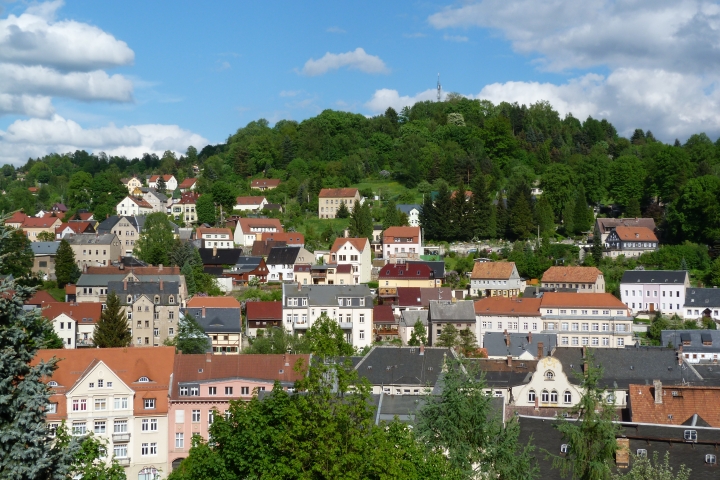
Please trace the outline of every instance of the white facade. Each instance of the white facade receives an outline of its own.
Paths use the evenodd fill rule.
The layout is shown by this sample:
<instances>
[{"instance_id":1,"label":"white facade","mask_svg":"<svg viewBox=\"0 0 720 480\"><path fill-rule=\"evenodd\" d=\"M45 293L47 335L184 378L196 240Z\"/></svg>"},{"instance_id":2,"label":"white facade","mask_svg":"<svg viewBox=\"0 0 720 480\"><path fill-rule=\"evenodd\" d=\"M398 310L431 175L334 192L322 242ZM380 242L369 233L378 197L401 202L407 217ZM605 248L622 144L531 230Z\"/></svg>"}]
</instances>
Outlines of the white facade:
<instances>
[{"instance_id":1,"label":"white facade","mask_svg":"<svg viewBox=\"0 0 720 480\"><path fill-rule=\"evenodd\" d=\"M72 349L76 348L77 328L77 324L72 318L65 314L62 313L52 320L53 327L56 333L63 343L63 348L68 349Z\"/></svg>"},{"instance_id":2,"label":"white facade","mask_svg":"<svg viewBox=\"0 0 720 480\"><path fill-rule=\"evenodd\" d=\"M589 346L595 348L623 348L632 344L632 328L633 320L628 309L620 309L616 307L595 308L581 307L552 308L542 307L541 311L543 328L543 333L554 333L558 335L557 343L558 347L570 347Z\"/></svg>"},{"instance_id":3,"label":"white facade","mask_svg":"<svg viewBox=\"0 0 720 480\"><path fill-rule=\"evenodd\" d=\"M166 186L166 190L169 192L176 190L178 186L177 179L172 175L170 175L170 178L165 180ZM153 189L157 189L157 178L154 182L148 179L148 187Z\"/></svg>"},{"instance_id":4,"label":"white facade","mask_svg":"<svg viewBox=\"0 0 720 480\"><path fill-rule=\"evenodd\" d=\"M233 236L228 228L227 231L219 231L222 229L211 229L211 231L207 231L198 229L200 233L199 237L202 241L202 246L205 248L230 249L234 248Z\"/></svg>"},{"instance_id":5,"label":"white facade","mask_svg":"<svg viewBox=\"0 0 720 480\"><path fill-rule=\"evenodd\" d=\"M127 196L117 205L116 210L118 216L130 216L147 215L154 212L151 206L142 206L138 204L138 202L129 196Z\"/></svg>"},{"instance_id":6,"label":"white facade","mask_svg":"<svg viewBox=\"0 0 720 480\"><path fill-rule=\"evenodd\" d=\"M543 327L543 323L539 314L537 316L492 314L486 315L476 313L476 337L479 346L484 346L484 335L491 332L504 333L520 333L524 334L533 333L541 333Z\"/></svg>"},{"instance_id":7,"label":"white facade","mask_svg":"<svg viewBox=\"0 0 720 480\"><path fill-rule=\"evenodd\" d=\"M267 280L276 282L279 281L295 281L294 268L295 264L312 264L314 258L313 254L300 246L299 252L293 263L281 264L276 264L266 263L268 271L268 275ZM269 256L267 260L271 260Z\"/></svg>"},{"instance_id":8,"label":"white facade","mask_svg":"<svg viewBox=\"0 0 720 480\"><path fill-rule=\"evenodd\" d=\"M643 311L659 311L670 316L676 314L683 317L684 310L686 285L643 284L633 283L631 284L620 284L621 301L629 307L633 314Z\"/></svg>"},{"instance_id":9,"label":"white facade","mask_svg":"<svg viewBox=\"0 0 720 480\"><path fill-rule=\"evenodd\" d=\"M346 265L351 265L353 278L355 284L371 282L372 261L370 243L366 239L365 247L361 251L355 243L350 241L346 241L334 252L329 253L325 259L325 263L329 264Z\"/></svg>"},{"instance_id":10,"label":"white facade","mask_svg":"<svg viewBox=\"0 0 720 480\"><path fill-rule=\"evenodd\" d=\"M264 197L251 197L257 199L257 202L248 203L242 202L244 203L239 203L234 206L234 210L245 211L249 211L249 212L262 210L268 203L267 199ZM238 200L242 198L244 197L239 197Z\"/></svg>"},{"instance_id":11,"label":"white facade","mask_svg":"<svg viewBox=\"0 0 720 480\"><path fill-rule=\"evenodd\" d=\"M246 247L252 247L255 240L261 240L264 233L273 233L282 232L282 228L278 220L274 219L240 219L236 227L234 234L234 243Z\"/></svg>"}]
</instances>

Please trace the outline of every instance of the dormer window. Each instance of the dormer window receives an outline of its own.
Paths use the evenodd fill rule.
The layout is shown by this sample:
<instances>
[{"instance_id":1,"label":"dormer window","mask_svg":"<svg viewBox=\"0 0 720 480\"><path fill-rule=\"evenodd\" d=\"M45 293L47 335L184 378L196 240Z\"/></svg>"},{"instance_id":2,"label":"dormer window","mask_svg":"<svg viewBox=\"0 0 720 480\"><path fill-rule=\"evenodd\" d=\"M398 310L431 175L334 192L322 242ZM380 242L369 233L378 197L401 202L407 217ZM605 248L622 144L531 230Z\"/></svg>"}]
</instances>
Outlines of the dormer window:
<instances>
[{"instance_id":1,"label":"dormer window","mask_svg":"<svg viewBox=\"0 0 720 480\"><path fill-rule=\"evenodd\" d=\"M132 303L132 297L133 296L129 295L127 297L127 303Z\"/></svg>"},{"instance_id":2,"label":"dormer window","mask_svg":"<svg viewBox=\"0 0 720 480\"><path fill-rule=\"evenodd\" d=\"M647 450L645 449L637 449L636 454L636 456L642 458L646 458L647 456Z\"/></svg>"},{"instance_id":3,"label":"dormer window","mask_svg":"<svg viewBox=\"0 0 720 480\"><path fill-rule=\"evenodd\" d=\"M706 454L705 459L705 463L710 465L714 465L717 463L716 456L717 455L711 454Z\"/></svg>"},{"instance_id":4,"label":"dormer window","mask_svg":"<svg viewBox=\"0 0 720 480\"><path fill-rule=\"evenodd\" d=\"M158 305L160 302L160 298L157 294L154 298L154 304Z\"/></svg>"},{"instance_id":5,"label":"dormer window","mask_svg":"<svg viewBox=\"0 0 720 480\"><path fill-rule=\"evenodd\" d=\"M555 376L553 371L548 370L545 374L546 381L547 380L554 380L554 376Z\"/></svg>"},{"instance_id":6,"label":"dormer window","mask_svg":"<svg viewBox=\"0 0 720 480\"><path fill-rule=\"evenodd\" d=\"M174 298L173 296L169 296L169 302L170 304L174 304Z\"/></svg>"},{"instance_id":7,"label":"dormer window","mask_svg":"<svg viewBox=\"0 0 720 480\"><path fill-rule=\"evenodd\" d=\"M50 387L57 387L58 385L59 384L55 381L51 381L46 384Z\"/></svg>"},{"instance_id":8,"label":"dormer window","mask_svg":"<svg viewBox=\"0 0 720 480\"><path fill-rule=\"evenodd\" d=\"M149 378L145 376L141 376L137 381L139 383L146 383L150 382Z\"/></svg>"},{"instance_id":9,"label":"dormer window","mask_svg":"<svg viewBox=\"0 0 720 480\"><path fill-rule=\"evenodd\" d=\"M560 448L560 452L563 454L567 454L569 449L569 444L562 444Z\"/></svg>"},{"instance_id":10,"label":"dormer window","mask_svg":"<svg viewBox=\"0 0 720 480\"><path fill-rule=\"evenodd\" d=\"M697 440L697 431L695 430L685 430L684 433L684 440L687 442L696 442Z\"/></svg>"}]
</instances>

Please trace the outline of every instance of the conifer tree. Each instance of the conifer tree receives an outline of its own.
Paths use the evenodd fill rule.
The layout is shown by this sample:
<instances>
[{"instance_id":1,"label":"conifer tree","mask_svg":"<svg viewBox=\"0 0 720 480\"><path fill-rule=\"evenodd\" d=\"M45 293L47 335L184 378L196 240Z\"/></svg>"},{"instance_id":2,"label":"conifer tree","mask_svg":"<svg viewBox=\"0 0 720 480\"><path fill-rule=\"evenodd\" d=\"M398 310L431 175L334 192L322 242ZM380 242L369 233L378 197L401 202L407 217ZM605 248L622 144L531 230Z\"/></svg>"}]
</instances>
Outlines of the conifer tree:
<instances>
[{"instance_id":1,"label":"conifer tree","mask_svg":"<svg viewBox=\"0 0 720 480\"><path fill-rule=\"evenodd\" d=\"M446 182L441 181L438 190L434 203L434 207L437 221L436 226L435 236L437 240L451 240L454 238L451 236L453 228L448 221L452 216L452 205L451 192Z\"/></svg>"},{"instance_id":2,"label":"conifer tree","mask_svg":"<svg viewBox=\"0 0 720 480\"><path fill-rule=\"evenodd\" d=\"M508 212L508 222L509 230L513 237L519 239L526 239L532 236L534 228L533 219L531 208L527 201L525 195L520 194Z\"/></svg>"},{"instance_id":3,"label":"conifer tree","mask_svg":"<svg viewBox=\"0 0 720 480\"><path fill-rule=\"evenodd\" d=\"M501 193L498 198L498 202L495 211L496 233L495 238L503 239L508 237L507 231L508 223L508 212L506 202Z\"/></svg>"},{"instance_id":4,"label":"conifer tree","mask_svg":"<svg viewBox=\"0 0 720 480\"><path fill-rule=\"evenodd\" d=\"M167 186L165 181L162 175L160 175L156 183L156 190L158 193L165 194L167 189Z\"/></svg>"},{"instance_id":5,"label":"conifer tree","mask_svg":"<svg viewBox=\"0 0 720 480\"><path fill-rule=\"evenodd\" d=\"M345 202L341 203L336 213L336 218L339 218L343 219L347 218L350 216L350 212L347 207L345 203L343 203Z\"/></svg>"},{"instance_id":6,"label":"conifer tree","mask_svg":"<svg viewBox=\"0 0 720 480\"><path fill-rule=\"evenodd\" d=\"M577 234L589 231L592 226L593 213L592 208L588 206L584 187L582 183L580 183L576 192L573 215L573 231Z\"/></svg>"},{"instance_id":7,"label":"conifer tree","mask_svg":"<svg viewBox=\"0 0 720 480\"><path fill-rule=\"evenodd\" d=\"M385 207L383 217L383 230L393 226L401 226L402 224L400 213L394 200L388 200Z\"/></svg>"},{"instance_id":8,"label":"conifer tree","mask_svg":"<svg viewBox=\"0 0 720 480\"><path fill-rule=\"evenodd\" d=\"M595 262L595 264L599 266L602 259L603 253L603 244L601 234L599 228L596 226L594 230L593 237L592 256Z\"/></svg>"},{"instance_id":9,"label":"conifer tree","mask_svg":"<svg viewBox=\"0 0 720 480\"><path fill-rule=\"evenodd\" d=\"M187 290L189 296L193 296L197 291L196 283L194 277L194 272L189 260L185 262L185 263L181 269L181 273L185 276L185 281Z\"/></svg>"},{"instance_id":10,"label":"conifer tree","mask_svg":"<svg viewBox=\"0 0 720 480\"><path fill-rule=\"evenodd\" d=\"M430 193L424 195L423 201L419 217L420 223L423 230L423 238L437 240L438 238L437 219L435 207Z\"/></svg>"},{"instance_id":11,"label":"conifer tree","mask_svg":"<svg viewBox=\"0 0 720 480\"><path fill-rule=\"evenodd\" d=\"M573 221L574 219L574 203L572 200L568 200L565 205L562 211L563 226L564 234L568 236L572 235L575 230Z\"/></svg>"},{"instance_id":12,"label":"conifer tree","mask_svg":"<svg viewBox=\"0 0 720 480\"><path fill-rule=\"evenodd\" d=\"M132 338L124 310L120 304L120 300L118 296L114 291L110 291L107 296L106 304L106 308L102 311L100 320L96 324L93 335L93 343L100 348L127 347L131 342Z\"/></svg>"},{"instance_id":13,"label":"conifer tree","mask_svg":"<svg viewBox=\"0 0 720 480\"><path fill-rule=\"evenodd\" d=\"M640 206L640 201L636 198L631 198L629 201L625 211L624 218L639 218L642 216Z\"/></svg>"},{"instance_id":14,"label":"conifer tree","mask_svg":"<svg viewBox=\"0 0 720 480\"><path fill-rule=\"evenodd\" d=\"M483 239L491 238L494 236L489 233L492 213L492 203L488 192L486 179L482 174L478 172L473 180L472 188L473 194L472 200L473 206L474 230L474 236Z\"/></svg>"},{"instance_id":15,"label":"conifer tree","mask_svg":"<svg viewBox=\"0 0 720 480\"><path fill-rule=\"evenodd\" d=\"M450 323L443 327L441 332L437 339L436 346L441 347L454 348L459 344L458 331L454 324Z\"/></svg>"},{"instance_id":16,"label":"conifer tree","mask_svg":"<svg viewBox=\"0 0 720 480\"><path fill-rule=\"evenodd\" d=\"M535 222L540 227L540 231L543 236L554 234L555 226L554 217L554 213L551 205L547 199L541 196L535 204Z\"/></svg>"},{"instance_id":17,"label":"conifer tree","mask_svg":"<svg viewBox=\"0 0 720 480\"><path fill-rule=\"evenodd\" d=\"M74 284L79 278L81 273L77 265L73 251L67 240L62 239L57 250L55 260L55 270L57 282L59 288L64 288L67 283Z\"/></svg>"},{"instance_id":18,"label":"conifer tree","mask_svg":"<svg viewBox=\"0 0 720 480\"><path fill-rule=\"evenodd\" d=\"M472 201L467 201L467 192L462 182L460 186L455 192L455 196L453 199L453 210L451 219L454 231L452 237L454 240L465 241L469 240L473 237L474 221L472 209L473 205Z\"/></svg>"}]
</instances>

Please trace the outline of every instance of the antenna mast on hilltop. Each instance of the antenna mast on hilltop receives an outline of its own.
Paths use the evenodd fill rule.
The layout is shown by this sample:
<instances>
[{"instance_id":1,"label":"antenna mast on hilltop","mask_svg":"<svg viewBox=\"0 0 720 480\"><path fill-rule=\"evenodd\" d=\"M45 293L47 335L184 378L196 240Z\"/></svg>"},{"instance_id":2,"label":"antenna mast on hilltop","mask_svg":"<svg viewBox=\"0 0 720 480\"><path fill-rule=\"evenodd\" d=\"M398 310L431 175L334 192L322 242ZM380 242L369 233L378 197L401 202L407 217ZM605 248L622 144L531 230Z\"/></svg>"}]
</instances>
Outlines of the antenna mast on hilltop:
<instances>
[{"instance_id":1,"label":"antenna mast on hilltop","mask_svg":"<svg viewBox=\"0 0 720 480\"><path fill-rule=\"evenodd\" d=\"M438 72L437 89L437 102L440 102L441 100L441 95L442 89L440 81L440 75Z\"/></svg>"}]
</instances>

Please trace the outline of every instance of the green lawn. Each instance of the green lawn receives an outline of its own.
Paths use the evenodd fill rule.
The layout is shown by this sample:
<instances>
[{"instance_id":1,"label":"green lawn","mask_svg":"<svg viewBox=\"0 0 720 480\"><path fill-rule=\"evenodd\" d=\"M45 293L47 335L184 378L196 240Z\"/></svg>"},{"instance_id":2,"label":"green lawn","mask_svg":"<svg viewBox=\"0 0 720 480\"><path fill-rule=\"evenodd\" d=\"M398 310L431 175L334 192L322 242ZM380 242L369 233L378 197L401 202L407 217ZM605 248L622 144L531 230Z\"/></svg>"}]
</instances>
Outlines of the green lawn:
<instances>
[{"instance_id":1,"label":"green lawn","mask_svg":"<svg viewBox=\"0 0 720 480\"><path fill-rule=\"evenodd\" d=\"M65 302L65 290L60 288L49 288L51 289L47 289L47 291L56 301L61 302Z\"/></svg>"},{"instance_id":2,"label":"green lawn","mask_svg":"<svg viewBox=\"0 0 720 480\"><path fill-rule=\"evenodd\" d=\"M402 203L396 198L407 189L405 187L396 181L388 180L367 180L352 186L354 186L360 190L368 188L372 189L376 196L379 194L381 190L385 192L398 203ZM417 193L414 189L410 191L415 195L415 203L422 203L422 195Z\"/></svg>"}]
</instances>

